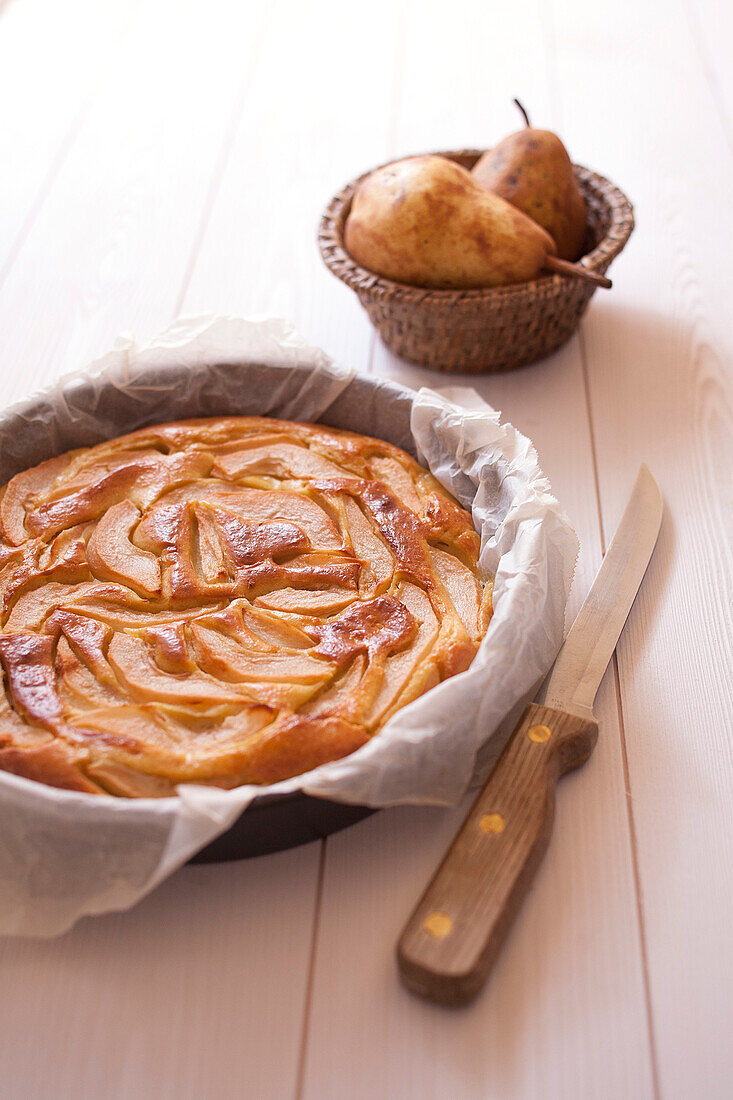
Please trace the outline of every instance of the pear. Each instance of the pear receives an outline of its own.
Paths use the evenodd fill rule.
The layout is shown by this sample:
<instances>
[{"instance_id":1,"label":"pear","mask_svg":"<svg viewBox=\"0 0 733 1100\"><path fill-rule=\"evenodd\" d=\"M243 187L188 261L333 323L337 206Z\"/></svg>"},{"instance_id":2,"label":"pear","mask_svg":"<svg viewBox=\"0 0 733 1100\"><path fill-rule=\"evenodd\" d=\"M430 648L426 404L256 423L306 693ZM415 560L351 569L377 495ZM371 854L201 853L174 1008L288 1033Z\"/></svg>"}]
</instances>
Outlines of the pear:
<instances>
[{"instance_id":1,"label":"pear","mask_svg":"<svg viewBox=\"0 0 733 1100\"><path fill-rule=\"evenodd\" d=\"M483 188L466 169L442 156L426 155L401 160L372 172L357 188L345 229L345 246L356 262L381 276L410 285L435 288L481 288L521 282L536 278L548 257L556 251L550 234L507 202Z\"/></svg>"},{"instance_id":2,"label":"pear","mask_svg":"<svg viewBox=\"0 0 733 1100\"><path fill-rule=\"evenodd\" d=\"M504 138L497 146L483 154L472 170L475 179L488 189L506 200L532 218L549 232L556 244L558 257L574 262L582 255L587 222L587 209L570 158L560 138L553 132L532 128L525 110L518 100L514 100L525 120L526 128Z\"/></svg>"},{"instance_id":3,"label":"pear","mask_svg":"<svg viewBox=\"0 0 733 1100\"><path fill-rule=\"evenodd\" d=\"M549 233L515 207L482 186L470 172L453 161L435 154L405 158L374 171L358 185L345 226L345 247L354 260L377 275L412 286L449 289L485 288L520 283L537 278L545 268L592 280L598 285L610 285L609 281L556 259L555 245Z\"/></svg>"}]
</instances>

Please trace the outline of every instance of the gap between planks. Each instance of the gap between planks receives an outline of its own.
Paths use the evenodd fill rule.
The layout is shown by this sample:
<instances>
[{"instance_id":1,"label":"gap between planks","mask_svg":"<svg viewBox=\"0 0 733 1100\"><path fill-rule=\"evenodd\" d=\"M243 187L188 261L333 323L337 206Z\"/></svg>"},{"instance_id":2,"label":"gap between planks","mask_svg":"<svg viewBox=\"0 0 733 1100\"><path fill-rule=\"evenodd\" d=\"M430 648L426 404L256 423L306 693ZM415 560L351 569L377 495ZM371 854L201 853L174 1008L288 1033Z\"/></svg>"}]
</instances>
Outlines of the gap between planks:
<instances>
[{"instance_id":1,"label":"gap between planks","mask_svg":"<svg viewBox=\"0 0 733 1100\"><path fill-rule=\"evenodd\" d=\"M302 1100L305 1083L305 1074L307 1062L308 1047L317 955L317 951L320 928L321 905L324 885L327 847L327 836L321 840L312 926L309 962L303 1006L303 1015L297 1066L294 1100Z\"/></svg>"}]
</instances>

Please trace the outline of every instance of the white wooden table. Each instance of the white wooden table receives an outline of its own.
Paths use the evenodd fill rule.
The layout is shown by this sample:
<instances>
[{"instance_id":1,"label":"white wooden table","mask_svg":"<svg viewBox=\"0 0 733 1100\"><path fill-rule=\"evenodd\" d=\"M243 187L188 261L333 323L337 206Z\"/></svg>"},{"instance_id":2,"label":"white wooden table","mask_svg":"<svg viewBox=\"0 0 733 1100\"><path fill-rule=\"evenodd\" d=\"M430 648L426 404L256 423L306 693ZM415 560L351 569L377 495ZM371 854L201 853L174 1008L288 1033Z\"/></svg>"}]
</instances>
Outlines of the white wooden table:
<instances>
[{"instance_id":1,"label":"white wooden table","mask_svg":"<svg viewBox=\"0 0 733 1100\"><path fill-rule=\"evenodd\" d=\"M325 842L239 864L184 868L130 913L87 921L56 941L4 940L0 949L0 1093L6 1098L371 1098L724 1098L733 1092L733 640L733 349L731 175L733 168L733 21L724 0L623 0L602 4L573 0L395 0L232 3L227 0L0 0L0 399L6 404L106 350L120 330L149 338L179 312L282 313L342 362L414 385L441 380L395 360L380 346L354 296L322 267L314 240L319 208L348 178L392 156L430 149L486 145L518 126L510 97L520 95L537 122L563 134L575 159L611 176L635 201L638 229L613 269L614 291L596 294L579 336L545 364L505 377L472 380L479 392L534 441L554 488L577 527L582 546L570 614L584 596L643 459L662 485L668 507L656 555L598 699L601 742L588 766L562 783L552 848L484 995L469 1010L442 1010L414 1000L398 984L392 953L399 929L464 811L403 808L382 812Z\"/></svg>"}]
</instances>

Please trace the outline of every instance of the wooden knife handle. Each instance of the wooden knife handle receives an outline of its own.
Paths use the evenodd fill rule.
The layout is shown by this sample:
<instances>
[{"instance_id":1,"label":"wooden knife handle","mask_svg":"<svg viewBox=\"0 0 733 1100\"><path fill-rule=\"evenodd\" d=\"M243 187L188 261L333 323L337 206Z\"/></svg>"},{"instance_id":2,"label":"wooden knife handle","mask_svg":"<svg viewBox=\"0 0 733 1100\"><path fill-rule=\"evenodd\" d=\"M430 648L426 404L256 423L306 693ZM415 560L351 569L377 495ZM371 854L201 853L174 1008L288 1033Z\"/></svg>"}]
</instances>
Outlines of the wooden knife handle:
<instances>
[{"instance_id":1,"label":"wooden knife handle","mask_svg":"<svg viewBox=\"0 0 733 1100\"><path fill-rule=\"evenodd\" d=\"M597 740L597 723L550 708L529 704L490 777L409 920L397 946L398 964L403 983L413 992L442 1004L457 1005L470 1001L482 987L549 843L554 811L555 785L561 774L586 762Z\"/></svg>"}]
</instances>

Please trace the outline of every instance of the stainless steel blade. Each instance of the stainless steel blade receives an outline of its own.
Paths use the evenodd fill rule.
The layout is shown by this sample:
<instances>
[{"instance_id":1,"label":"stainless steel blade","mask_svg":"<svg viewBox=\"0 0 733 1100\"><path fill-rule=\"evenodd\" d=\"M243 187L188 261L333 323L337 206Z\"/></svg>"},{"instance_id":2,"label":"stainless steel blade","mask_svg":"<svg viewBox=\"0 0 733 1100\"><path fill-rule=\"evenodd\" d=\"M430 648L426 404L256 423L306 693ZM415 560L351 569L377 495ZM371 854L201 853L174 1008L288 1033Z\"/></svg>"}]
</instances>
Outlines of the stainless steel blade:
<instances>
[{"instance_id":1,"label":"stainless steel blade","mask_svg":"<svg viewBox=\"0 0 733 1100\"><path fill-rule=\"evenodd\" d=\"M591 714L596 693L616 646L655 547L663 513L663 502L658 485L646 466L642 465L629 502L589 592L561 648L555 663L537 697L537 702L585 717Z\"/></svg>"}]
</instances>

